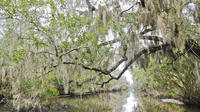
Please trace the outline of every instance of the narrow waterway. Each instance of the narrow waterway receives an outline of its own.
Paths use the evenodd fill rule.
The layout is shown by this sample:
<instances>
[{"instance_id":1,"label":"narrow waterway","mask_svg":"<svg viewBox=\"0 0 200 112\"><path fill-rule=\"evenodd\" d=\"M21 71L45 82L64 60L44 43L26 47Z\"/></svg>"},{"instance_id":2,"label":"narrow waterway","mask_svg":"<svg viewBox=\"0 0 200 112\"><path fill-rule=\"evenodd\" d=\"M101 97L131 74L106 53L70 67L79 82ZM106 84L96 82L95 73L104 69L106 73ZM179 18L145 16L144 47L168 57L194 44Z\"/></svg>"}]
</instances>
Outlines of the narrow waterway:
<instances>
[{"instance_id":1,"label":"narrow waterway","mask_svg":"<svg viewBox=\"0 0 200 112\"><path fill-rule=\"evenodd\" d=\"M130 92L130 94L128 98L127 97L126 102L123 106L123 108L122 112L134 112L134 107L135 109L138 105L138 103L136 97L135 97L133 92Z\"/></svg>"},{"instance_id":2,"label":"narrow waterway","mask_svg":"<svg viewBox=\"0 0 200 112\"><path fill-rule=\"evenodd\" d=\"M134 108L136 108L138 104L138 102L136 96L134 94L134 89L131 89L130 87L129 91L129 95L126 99L126 103L123 105L123 109L122 112L134 112ZM129 83L131 88L131 85L133 85L133 78L131 73L128 69L124 74L124 77L126 77L126 79Z\"/></svg>"},{"instance_id":3,"label":"narrow waterway","mask_svg":"<svg viewBox=\"0 0 200 112\"><path fill-rule=\"evenodd\" d=\"M131 71L127 70L124 75L125 76L127 81L128 81L130 85L130 89L128 91L129 96L124 99L125 103L123 104L121 112L144 112L142 111L149 112L184 112L200 112L200 107L196 106L190 106L184 105L184 103L180 101L173 99L156 99L149 97L144 97L143 95L139 95L142 94L137 92L136 91L134 88L134 82L133 73L132 75ZM114 110L113 112L115 112Z\"/></svg>"},{"instance_id":4,"label":"narrow waterway","mask_svg":"<svg viewBox=\"0 0 200 112\"><path fill-rule=\"evenodd\" d=\"M175 100L171 99L156 99L149 97L145 97L139 93L134 89L134 81L131 73L128 69L128 71L126 71L124 76L125 76L130 85L130 88L126 91L117 92L113 93L103 93L95 95L91 95L86 97L66 98L57 98L52 100L52 103L50 107L50 112L200 112L200 108L199 107L189 106L185 106L181 103ZM9 105L4 104L6 105L0 105L0 112L13 112L13 111L9 106Z\"/></svg>"},{"instance_id":5,"label":"narrow waterway","mask_svg":"<svg viewBox=\"0 0 200 112\"><path fill-rule=\"evenodd\" d=\"M200 108L199 107L185 106L181 106L173 104L164 103L157 99L154 99L138 95L138 93L133 90L130 89L129 91L126 91L114 93L104 93L96 95L93 95L81 98L60 98L54 99L53 98L50 112L200 112ZM16 112L11 110L9 106L5 105L0 105L0 112Z\"/></svg>"}]
</instances>

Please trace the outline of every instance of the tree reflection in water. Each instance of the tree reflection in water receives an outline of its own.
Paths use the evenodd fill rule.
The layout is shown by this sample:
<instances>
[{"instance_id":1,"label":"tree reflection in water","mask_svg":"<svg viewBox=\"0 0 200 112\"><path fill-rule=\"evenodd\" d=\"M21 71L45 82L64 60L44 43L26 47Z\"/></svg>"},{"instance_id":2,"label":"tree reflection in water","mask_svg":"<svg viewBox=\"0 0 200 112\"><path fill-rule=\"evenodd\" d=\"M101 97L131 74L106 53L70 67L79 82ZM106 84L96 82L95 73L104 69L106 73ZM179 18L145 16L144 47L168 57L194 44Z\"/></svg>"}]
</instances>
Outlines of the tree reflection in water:
<instances>
[{"instance_id":1,"label":"tree reflection in water","mask_svg":"<svg viewBox=\"0 0 200 112\"><path fill-rule=\"evenodd\" d=\"M130 94L128 98L127 96L126 102L123 106L123 111L121 112L134 112L134 108L138 106L138 103L136 98L132 89L129 90L130 93L128 94ZM124 75L131 86L132 86L133 82L133 78L131 72L128 70L127 70Z\"/></svg>"}]
</instances>

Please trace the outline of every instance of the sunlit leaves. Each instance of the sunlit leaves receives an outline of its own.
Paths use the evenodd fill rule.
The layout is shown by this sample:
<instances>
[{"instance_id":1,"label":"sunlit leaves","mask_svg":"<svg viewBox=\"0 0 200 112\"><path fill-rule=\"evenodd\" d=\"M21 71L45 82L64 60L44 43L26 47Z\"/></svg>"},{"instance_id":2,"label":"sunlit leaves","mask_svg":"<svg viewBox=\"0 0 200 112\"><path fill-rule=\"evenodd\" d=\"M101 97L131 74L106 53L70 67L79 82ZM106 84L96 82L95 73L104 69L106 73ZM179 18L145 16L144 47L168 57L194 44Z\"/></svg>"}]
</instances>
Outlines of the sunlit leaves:
<instances>
[{"instance_id":1,"label":"sunlit leaves","mask_svg":"<svg viewBox=\"0 0 200 112\"><path fill-rule=\"evenodd\" d=\"M27 52L24 50L14 50L13 53L13 58L14 62L18 63L24 60L27 56Z\"/></svg>"}]
</instances>

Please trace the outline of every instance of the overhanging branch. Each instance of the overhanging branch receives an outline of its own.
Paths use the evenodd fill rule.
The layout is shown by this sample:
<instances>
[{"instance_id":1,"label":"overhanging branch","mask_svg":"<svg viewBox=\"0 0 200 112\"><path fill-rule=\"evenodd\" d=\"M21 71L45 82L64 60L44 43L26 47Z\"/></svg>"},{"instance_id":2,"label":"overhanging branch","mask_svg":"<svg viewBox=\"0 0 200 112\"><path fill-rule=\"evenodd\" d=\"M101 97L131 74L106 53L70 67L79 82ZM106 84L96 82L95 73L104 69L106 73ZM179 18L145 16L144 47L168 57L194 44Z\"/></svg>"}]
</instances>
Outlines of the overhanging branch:
<instances>
[{"instance_id":1,"label":"overhanging branch","mask_svg":"<svg viewBox=\"0 0 200 112\"><path fill-rule=\"evenodd\" d=\"M125 57L123 58L112 67L109 71L109 73L110 73L117 69L119 66L120 65L125 61L127 61L127 57Z\"/></svg>"},{"instance_id":2,"label":"overhanging branch","mask_svg":"<svg viewBox=\"0 0 200 112\"><path fill-rule=\"evenodd\" d=\"M114 77L111 75L111 71L112 72L117 69L120 64L127 60L127 57L125 57L123 58L112 67L111 69L107 70L103 70L98 68L86 66L86 65L80 63L70 62L63 62L63 64L74 65L78 65L87 70L89 70L97 72L105 75L109 75L110 77Z\"/></svg>"},{"instance_id":3,"label":"overhanging branch","mask_svg":"<svg viewBox=\"0 0 200 112\"><path fill-rule=\"evenodd\" d=\"M80 63L70 62L63 62L63 64L74 65L78 65L83 67L81 68L85 68L84 69L93 71L101 73L107 75L109 75L109 72L104 70L102 70L98 68L90 67Z\"/></svg>"},{"instance_id":4,"label":"overhanging branch","mask_svg":"<svg viewBox=\"0 0 200 112\"><path fill-rule=\"evenodd\" d=\"M117 77L112 77L108 80L102 83L101 87L102 85L102 87L106 84L113 80L119 80L120 78L129 67L131 65L139 58L144 54L150 54L165 48L170 46L170 44L161 44L163 45L156 46L152 46L148 48L144 49L136 54L134 56L125 66L121 72L119 73Z\"/></svg>"}]
</instances>

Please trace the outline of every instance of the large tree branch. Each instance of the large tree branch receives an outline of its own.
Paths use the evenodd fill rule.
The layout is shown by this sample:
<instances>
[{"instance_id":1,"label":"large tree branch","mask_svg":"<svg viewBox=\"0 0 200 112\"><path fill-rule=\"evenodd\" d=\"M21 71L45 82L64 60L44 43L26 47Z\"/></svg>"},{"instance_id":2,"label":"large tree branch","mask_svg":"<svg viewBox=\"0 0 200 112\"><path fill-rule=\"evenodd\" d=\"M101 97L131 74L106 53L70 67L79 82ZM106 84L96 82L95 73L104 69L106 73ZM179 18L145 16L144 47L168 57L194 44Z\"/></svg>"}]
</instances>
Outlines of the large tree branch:
<instances>
[{"instance_id":1,"label":"large tree branch","mask_svg":"<svg viewBox=\"0 0 200 112\"><path fill-rule=\"evenodd\" d=\"M109 75L110 77L114 77L111 75L111 71L112 72L118 68L120 66L118 65L122 65L120 64L127 60L127 57L126 56L123 58L118 62L111 68L108 70L103 70L98 68L86 66L86 65L80 63L70 62L63 62L63 64L76 65L82 66L82 68L85 68L83 69L94 71L105 75Z\"/></svg>"},{"instance_id":2,"label":"large tree branch","mask_svg":"<svg viewBox=\"0 0 200 112\"><path fill-rule=\"evenodd\" d=\"M84 69L93 71L97 72L101 74L108 75L110 76L110 79L106 81L101 84L102 87L106 84L115 79L115 80L119 80L123 74L129 67L132 64L140 57L144 54L150 54L162 49L167 47L171 45L169 44L165 44L157 46L152 46L148 48L144 49L138 53L134 55L134 57L130 60L129 61L125 66L121 72L119 73L117 77L112 76L111 73L112 72L118 68L120 64L127 60L127 58L125 57L123 58L118 62L110 69L107 71L108 70L103 70L98 68L90 67L80 63L70 62L63 62L63 64L67 64L76 65L82 66L83 69L84 67Z\"/></svg>"},{"instance_id":3,"label":"large tree branch","mask_svg":"<svg viewBox=\"0 0 200 112\"><path fill-rule=\"evenodd\" d=\"M107 75L109 75L109 72L105 70L102 70L98 68L90 67L80 63L70 62L63 62L63 64L76 65L82 66L83 69L84 67L84 69L93 71L101 73Z\"/></svg>"},{"instance_id":4,"label":"large tree branch","mask_svg":"<svg viewBox=\"0 0 200 112\"><path fill-rule=\"evenodd\" d=\"M101 74L108 75L111 77L113 77L110 73L117 69L121 64L122 63L125 61L127 61L126 52L127 51L124 51L123 58L120 60L112 67L108 70L103 70L98 68L90 67L80 63L70 62L63 62L63 64L67 64L76 65L83 66L81 67L87 70L90 70L101 73ZM108 44L112 44L120 41L119 39L116 39L102 43L98 44L99 47L104 46ZM79 47L81 48L76 48L69 51L61 55L62 56L68 54L73 51L76 50L78 50L82 48L89 48L87 47Z\"/></svg>"},{"instance_id":5,"label":"large tree branch","mask_svg":"<svg viewBox=\"0 0 200 112\"><path fill-rule=\"evenodd\" d=\"M119 80L120 78L129 67L131 65L139 58L144 54L150 54L165 48L170 46L170 44L161 44L163 45L156 46L152 46L148 48L144 49L136 54L134 56L125 66L121 72L119 73L117 77L112 77L108 80L102 83L101 87L102 85L102 87L106 84L113 80Z\"/></svg>"},{"instance_id":6,"label":"large tree branch","mask_svg":"<svg viewBox=\"0 0 200 112\"><path fill-rule=\"evenodd\" d=\"M127 57L125 57L123 58L112 67L109 71L109 73L110 73L117 69L119 66L120 65L125 61L127 61Z\"/></svg>"}]
</instances>

